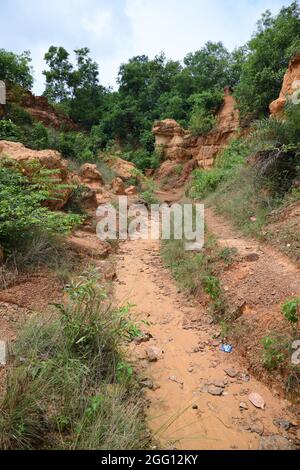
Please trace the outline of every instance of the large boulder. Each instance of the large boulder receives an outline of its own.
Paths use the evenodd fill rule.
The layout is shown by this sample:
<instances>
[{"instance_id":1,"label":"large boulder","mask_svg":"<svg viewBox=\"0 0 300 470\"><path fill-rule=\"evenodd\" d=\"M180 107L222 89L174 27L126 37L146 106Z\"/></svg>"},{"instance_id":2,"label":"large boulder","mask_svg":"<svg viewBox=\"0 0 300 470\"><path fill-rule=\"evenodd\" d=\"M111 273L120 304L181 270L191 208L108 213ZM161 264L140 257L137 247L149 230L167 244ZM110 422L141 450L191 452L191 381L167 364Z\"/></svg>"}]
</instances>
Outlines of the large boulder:
<instances>
[{"instance_id":1,"label":"large boulder","mask_svg":"<svg viewBox=\"0 0 300 470\"><path fill-rule=\"evenodd\" d=\"M274 101L270 104L270 114L276 117L281 115L287 102L288 97L289 97L294 93L296 89L300 87L300 54L298 54L290 61L289 66L284 78L281 91L278 99Z\"/></svg>"},{"instance_id":2,"label":"large boulder","mask_svg":"<svg viewBox=\"0 0 300 470\"><path fill-rule=\"evenodd\" d=\"M131 178L132 178L134 170L136 169L136 166L131 162L127 161L123 159L118 156L113 155L106 159L106 161L107 165L111 168L117 177L118 177L125 181Z\"/></svg>"},{"instance_id":3,"label":"large boulder","mask_svg":"<svg viewBox=\"0 0 300 470\"><path fill-rule=\"evenodd\" d=\"M17 161L25 175L29 177L32 175L33 169L32 162L38 162L42 167L53 171L53 174L48 177L51 178L59 185L64 185L65 187L56 190L52 200L52 198L46 201L46 205L53 210L58 210L64 207L71 195L72 189L67 168L67 162L64 160L59 152L52 150L45 150L39 151L26 148L23 144L19 143L1 140L0 143L0 161L6 158Z\"/></svg>"},{"instance_id":4,"label":"large boulder","mask_svg":"<svg viewBox=\"0 0 300 470\"><path fill-rule=\"evenodd\" d=\"M95 164L86 163L81 166L80 171L80 175L84 183L96 182L103 183L103 179L101 174L97 168L97 165Z\"/></svg>"}]
</instances>

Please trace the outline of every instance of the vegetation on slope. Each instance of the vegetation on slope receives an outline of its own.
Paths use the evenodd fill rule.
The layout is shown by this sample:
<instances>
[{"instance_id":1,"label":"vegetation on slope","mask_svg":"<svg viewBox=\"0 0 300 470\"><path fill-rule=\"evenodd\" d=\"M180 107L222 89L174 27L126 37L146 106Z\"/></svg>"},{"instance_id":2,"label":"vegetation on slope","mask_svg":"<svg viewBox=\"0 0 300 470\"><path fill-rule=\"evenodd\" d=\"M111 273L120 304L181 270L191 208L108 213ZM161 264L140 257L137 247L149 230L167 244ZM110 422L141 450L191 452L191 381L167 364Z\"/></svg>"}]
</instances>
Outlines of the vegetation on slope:
<instances>
[{"instance_id":1,"label":"vegetation on slope","mask_svg":"<svg viewBox=\"0 0 300 470\"><path fill-rule=\"evenodd\" d=\"M148 442L145 431L142 400L134 376L132 366L125 361L122 345L133 338L139 331L130 321L127 307L115 310L111 307L105 291L98 282L94 273L90 271L76 280L67 288L68 300L64 305L56 305L57 313L49 318L37 316L28 322L15 343L12 350L13 363L8 376L6 392L0 404L0 448L5 450L14 449L31 449L96 450L139 449L146 448Z\"/></svg>"}]
</instances>

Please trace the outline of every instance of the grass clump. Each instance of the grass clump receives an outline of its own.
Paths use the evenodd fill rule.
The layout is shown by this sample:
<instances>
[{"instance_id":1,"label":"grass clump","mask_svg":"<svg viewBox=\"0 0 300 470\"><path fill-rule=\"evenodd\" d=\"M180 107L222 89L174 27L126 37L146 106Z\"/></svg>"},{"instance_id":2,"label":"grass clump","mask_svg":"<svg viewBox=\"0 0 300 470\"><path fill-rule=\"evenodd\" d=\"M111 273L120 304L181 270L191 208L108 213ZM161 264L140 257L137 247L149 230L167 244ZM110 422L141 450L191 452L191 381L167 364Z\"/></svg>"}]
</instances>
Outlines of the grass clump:
<instances>
[{"instance_id":1,"label":"grass clump","mask_svg":"<svg viewBox=\"0 0 300 470\"><path fill-rule=\"evenodd\" d=\"M191 252L185 250L185 240L176 240L172 239L163 241L161 247L161 253L165 266L170 269L179 286L190 294L196 296L204 292L209 298L209 310L214 319L218 321L224 319L227 309L227 305L222 287L218 276L222 268L223 263L218 255L218 251L215 239L210 235L206 241L205 245L201 252Z\"/></svg>"},{"instance_id":2,"label":"grass clump","mask_svg":"<svg viewBox=\"0 0 300 470\"><path fill-rule=\"evenodd\" d=\"M27 324L14 345L12 352L13 362L9 373L6 392L0 405L0 448L5 449L140 449L146 447L143 407L131 365L125 359L122 344L132 338L133 332L132 323L128 317L128 307L121 309L112 309L106 294L93 273L86 273L67 288L68 301L63 305L56 305L57 314L50 318L35 317Z\"/></svg>"},{"instance_id":3,"label":"grass clump","mask_svg":"<svg viewBox=\"0 0 300 470\"><path fill-rule=\"evenodd\" d=\"M203 199L213 192L217 190L221 183L230 180L240 167L244 164L247 153L247 146L242 139L232 140L230 144L217 159L215 167L208 171L201 169L194 170L192 181L188 190L191 197L195 199Z\"/></svg>"}]
</instances>

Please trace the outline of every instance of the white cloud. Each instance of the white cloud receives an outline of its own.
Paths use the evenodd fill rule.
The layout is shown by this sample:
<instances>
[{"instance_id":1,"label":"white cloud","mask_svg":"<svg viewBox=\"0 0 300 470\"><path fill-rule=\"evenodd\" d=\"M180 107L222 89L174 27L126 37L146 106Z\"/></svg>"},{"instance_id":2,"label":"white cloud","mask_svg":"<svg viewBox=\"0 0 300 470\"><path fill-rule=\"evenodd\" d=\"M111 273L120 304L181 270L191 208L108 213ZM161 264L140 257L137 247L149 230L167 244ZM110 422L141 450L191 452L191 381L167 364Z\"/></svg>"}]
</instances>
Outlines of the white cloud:
<instances>
[{"instance_id":1,"label":"white cloud","mask_svg":"<svg viewBox=\"0 0 300 470\"><path fill-rule=\"evenodd\" d=\"M113 23L112 12L107 10L103 10L97 9L96 12L92 12L92 16L87 16L82 19L82 23L83 29L94 36L94 38L99 39L104 37L111 32Z\"/></svg>"},{"instance_id":2,"label":"white cloud","mask_svg":"<svg viewBox=\"0 0 300 470\"><path fill-rule=\"evenodd\" d=\"M246 43L249 39L262 12L268 8L275 14L281 6L290 4L291 0L212 0L113 0L71 0L44 2L37 0L15 0L19 7L13 6L10 0L1 0L4 4L1 11L4 26L0 31L0 42L4 48L20 53L23 49L31 49L36 81L34 89L36 93L42 93L44 80L41 73L45 66L42 58L50 45L63 45L70 53L74 49L85 46L90 48L92 57L99 63L101 80L104 85L115 85L120 64L137 55L146 54L152 58L163 50L169 58L180 60L188 53L198 50L208 41L222 41L229 50ZM15 24L15 29L10 28L10 24Z\"/></svg>"}]
</instances>

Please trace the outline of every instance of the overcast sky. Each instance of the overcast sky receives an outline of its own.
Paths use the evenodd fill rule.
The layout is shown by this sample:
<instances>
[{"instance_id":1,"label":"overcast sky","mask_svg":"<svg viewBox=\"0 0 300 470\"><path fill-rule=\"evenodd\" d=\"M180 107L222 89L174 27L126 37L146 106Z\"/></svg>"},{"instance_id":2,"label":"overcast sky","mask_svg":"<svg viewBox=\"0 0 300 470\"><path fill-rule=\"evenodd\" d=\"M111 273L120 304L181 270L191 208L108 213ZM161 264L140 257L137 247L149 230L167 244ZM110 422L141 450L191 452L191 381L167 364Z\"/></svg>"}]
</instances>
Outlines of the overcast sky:
<instances>
[{"instance_id":1,"label":"overcast sky","mask_svg":"<svg viewBox=\"0 0 300 470\"><path fill-rule=\"evenodd\" d=\"M31 49L35 74L34 93L42 93L44 81L42 74L44 66L43 57L50 45L63 46L69 51L81 47L89 46L93 58L99 63L101 82L105 85L115 86L119 65L135 55L145 54L153 57L163 50L168 58L181 59L189 52L199 49L208 41L221 41L230 49L243 44L249 39L262 12L269 8L274 14L284 5L290 5L290 0L135 0L0 0L0 47L18 53Z\"/></svg>"}]
</instances>

